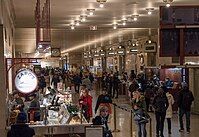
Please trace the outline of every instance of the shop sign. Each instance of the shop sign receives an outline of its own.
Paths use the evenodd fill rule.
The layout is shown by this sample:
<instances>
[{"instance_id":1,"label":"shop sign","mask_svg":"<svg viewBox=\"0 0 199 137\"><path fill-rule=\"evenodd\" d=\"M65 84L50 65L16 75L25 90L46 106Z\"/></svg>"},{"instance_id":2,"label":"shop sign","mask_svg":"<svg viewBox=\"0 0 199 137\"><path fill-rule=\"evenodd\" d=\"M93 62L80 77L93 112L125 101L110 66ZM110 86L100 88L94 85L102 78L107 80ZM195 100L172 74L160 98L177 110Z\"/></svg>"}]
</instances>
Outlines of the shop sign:
<instances>
[{"instance_id":1,"label":"shop sign","mask_svg":"<svg viewBox=\"0 0 199 137\"><path fill-rule=\"evenodd\" d=\"M29 93L33 92L36 88L38 84L38 80L36 74L31 71L27 69L23 70L17 73L17 74L15 78L15 85L18 91L22 93Z\"/></svg>"},{"instance_id":2,"label":"shop sign","mask_svg":"<svg viewBox=\"0 0 199 137\"><path fill-rule=\"evenodd\" d=\"M147 53L152 52L156 52L156 47L157 47L156 43L147 43L146 45L145 43L144 51Z\"/></svg>"}]
</instances>

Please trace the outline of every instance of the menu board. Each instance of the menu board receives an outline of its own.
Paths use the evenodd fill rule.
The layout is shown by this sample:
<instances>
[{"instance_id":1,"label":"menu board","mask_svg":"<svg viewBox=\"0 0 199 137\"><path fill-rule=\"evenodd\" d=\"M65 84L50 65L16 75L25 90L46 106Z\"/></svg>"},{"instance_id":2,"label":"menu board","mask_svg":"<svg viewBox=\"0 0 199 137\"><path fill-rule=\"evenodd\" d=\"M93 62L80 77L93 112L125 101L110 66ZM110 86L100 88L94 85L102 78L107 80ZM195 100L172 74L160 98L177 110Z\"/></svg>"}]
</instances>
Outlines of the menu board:
<instances>
[{"instance_id":1,"label":"menu board","mask_svg":"<svg viewBox=\"0 0 199 137\"><path fill-rule=\"evenodd\" d=\"M164 7L160 7L161 10L160 17L161 18L160 23L162 25L199 25L199 6L175 6L171 7L168 7L170 8Z\"/></svg>"},{"instance_id":2,"label":"menu board","mask_svg":"<svg viewBox=\"0 0 199 137\"><path fill-rule=\"evenodd\" d=\"M185 47L185 55L188 56L198 56L199 54L199 29L185 29L184 33Z\"/></svg>"},{"instance_id":3,"label":"menu board","mask_svg":"<svg viewBox=\"0 0 199 137\"><path fill-rule=\"evenodd\" d=\"M179 56L180 54L180 34L179 29L161 29L160 32L161 37L160 38L160 47L161 45L160 52L160 56L165 57L173 56L171 57Z\"/></svg>"}]
</instances>

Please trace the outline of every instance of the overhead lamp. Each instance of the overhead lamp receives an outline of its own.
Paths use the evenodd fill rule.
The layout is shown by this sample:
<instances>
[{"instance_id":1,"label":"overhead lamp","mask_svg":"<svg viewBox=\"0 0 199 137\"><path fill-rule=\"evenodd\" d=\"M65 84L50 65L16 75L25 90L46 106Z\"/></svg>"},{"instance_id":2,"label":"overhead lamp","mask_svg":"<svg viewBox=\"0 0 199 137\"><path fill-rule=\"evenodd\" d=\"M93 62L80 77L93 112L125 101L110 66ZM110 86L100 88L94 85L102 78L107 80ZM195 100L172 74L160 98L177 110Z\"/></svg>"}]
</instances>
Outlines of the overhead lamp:
<instances>
[{"instance_id":1,"label":"overhead lamp","mask_svg":"<svg viewBox=\"0 0 199 137\"><path fill-rule=\"evenodd\" d=\"M105 7L104 6L104 3L108 0L96 0L96 2L100 3L99 6L101 8Z\"/></svg>"},{"instance_id":2,"label":"overhead lamp","mask_svg":"<svg viewBox=\"0 0 199 137\"><path fill-rule=\"evenodd\" d=\"M153 42L150 40L148 40L148 43L151 44Z\"/></svg>"},{"instance_id":3,"label":"overhead lamp","mask_svg":"<svg viewBox=\"0 0 199 137\"><path fill-rule=\"evenodd\" d=\"M113 29L117 29L117 24L114 23L113 25Z\"/></svg>"},{"instance_id":4,"label":"overhead lamp","mask_svg":"<svg viewBox=\"0 0 199 137\"><path fill-rule=\"evenodd\" d=\"M117 29L117 25L115 25L114 24L113 29Z\"/></svg>"},{"instance_id":5,"label":"overhead lamp","mask_svg":"<svg viewBox=\"0 0 199 137\"><path fill-rule=\"evenodd\" d=\"M71 30L74 30L76 28L74 27L76 26L72 25L70 26Z\"/></svg>"},{"instance_id":6,"label":"overhead lamp","mask_svg":"<svg viewBox=\"0 0 199 137\"><path fill-rule=\"evenodd\" d=\"M95 9L87 9L87 10L89 14L90 15L94 15L94 13Z\"/></svg>"},{"instance_id":7,"label":"overhead lamp","mask_svg":"<svg viewBox=\"0 0 199 137\"><path fill-rule=\"evenodd\" d=\"M166 7L170 7L170 6L173 1L174 0L163 0L164 3L166 3Z\"/></svg>"},{"instance_id":8,"label":"overhead lamp","mask_svg":"<svg viewBox=\"0 0 199 137\"><path fill-rule=\"evenodd\" d=\"M101 2L99 6L100 8L104 8L104 3Z\"/></svg>"},{"instance_id":9,"label":"overhead lamp","mask_svg":"<svg viewBox=\"0 0 199 137\"><path fill-rule=\"evenodd\" d=\"M170 3L168 3L167 2L166 7L170 7Z\"/></svg>"},{"instance_id":10,"label":"overhead lamp","mask_svg":"<svg viewBox=\"0 0 199 137\"><path fill-rule=\"evenodd\" d=\"M125 26L126 25L126 21L123 21L122 25Z\"/></svg>"},{"instance_id":11,"label":"overhead lamp","mask_svg":"<svg viewBox=\"0 0 199 137\"><path fill-rule=\"evenodd\" d=\"M146 8L146 10L149 16L150 15L151 15L154 10L154 8Z\"/></svg>"},{"instance_id":12,"label":"overhead lamp","mask_svg":"<svg viewBox=\"0 0 199 137\"><path fill-rule=\"evenodd\" d=\"M133 15L133 20L136 21L138 20L138 16L140 15Z\"/></svg>"},{"instance_id":13,"label":"overhead lamp","mask_svg":"<svg viewBox=\"0 0 199 137\"><path fill-rule=\"evenodd\" d=\"M81 15L80 18L82 22L85 22L86 21L86 17L88 16L84 15Z\"/></svg>"},{"instance_id":14,"label":"overhead lamp","mask_svg":"<svg viewBox=\"0 0 199 137\"><path fill-rule=\"evenodd\" d=\"M80 25L80 21L78 20L76 20L75 23L76 26L79 26Z\"/></svg>"}]
</instances>

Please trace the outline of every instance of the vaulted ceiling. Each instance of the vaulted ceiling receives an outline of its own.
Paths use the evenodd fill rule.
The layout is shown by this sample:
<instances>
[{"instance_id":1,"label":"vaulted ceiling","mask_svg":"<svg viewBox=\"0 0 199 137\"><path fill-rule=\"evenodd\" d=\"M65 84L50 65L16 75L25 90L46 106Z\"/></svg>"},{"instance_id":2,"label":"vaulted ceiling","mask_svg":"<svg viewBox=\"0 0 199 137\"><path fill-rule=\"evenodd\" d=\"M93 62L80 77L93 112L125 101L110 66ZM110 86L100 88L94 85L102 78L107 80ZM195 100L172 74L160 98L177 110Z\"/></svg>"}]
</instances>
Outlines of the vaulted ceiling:
<instances>
[{"instance_id":1,"label":"vaulted ceiling","mask_svg":"<svg viewBox=\"0 0 199 137\"><path fill-rule=\"evenodd\" d=\"M51 0L51 14L52 42L52 46L57 47L61 47L62 51L66 51L73 47L81 47L81 45L87 46L98 45L104 45L111 41L117 41L119 36L125 39L140 38L149 35L149 31L153 35L157 35L158 31L159 23L159 6L165 5L162 0L107 0L104 8L99 8L99 3L96 2L96 0ZM16 17L16 32L15 34L16 50L21 52L30 53L35 51L35 29L34 13L36 2L36 0L15 0L13 1ZM95 9L94 16L87 16L86 21L81 23L80 22L80 26L76 26L74 31L70 29L70 23L75 20L79 19L80 15L88 14L87 9ZM172 5L199 5L199 0L174 0ZM130 17L135 14L139 16L137 21L133 21L128 19ZM155 8L151 15L147 14L146 8ZM96 25L98 29L94 31L89 30L89 26L93 26L91 25ZM127 23L124 27L122 24L122 18L126 17ZM113 31L113 24L114 22L118 24L118 29ZM45 0L41 0L41 7L42 7Z\"/></svg>"}]
</instances>

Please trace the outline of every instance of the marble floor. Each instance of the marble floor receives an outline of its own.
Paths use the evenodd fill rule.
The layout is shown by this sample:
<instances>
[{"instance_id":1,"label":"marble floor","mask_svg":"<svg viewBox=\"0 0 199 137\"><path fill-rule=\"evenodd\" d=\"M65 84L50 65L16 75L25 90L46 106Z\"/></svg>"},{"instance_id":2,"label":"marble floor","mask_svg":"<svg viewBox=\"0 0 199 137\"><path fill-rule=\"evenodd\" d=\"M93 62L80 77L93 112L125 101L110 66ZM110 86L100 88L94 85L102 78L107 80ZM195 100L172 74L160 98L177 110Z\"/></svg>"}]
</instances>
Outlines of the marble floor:
<instances>
[{"instance_id":1,"label":"marble floor","mask_svg":"<svg viewBox=\"0 0 199 137\"><path fill-rule=\"evenodd\" d=\"M131 117L130 112L128 112L118 108L116 108L116 129L120 130L120 132L113 132L113 137L137 137L137 131L136 126L133 120L131 122ZM179 132L178 115L176 114L174 114L172 120L172 134L168 136L167 123L165 120L164 136L167 137L199 137L199 115L191 115L191 133L189 134L188 135L186 131L182 132ZM148 122L146 129L147 127L147 137L156 137L155 127L156 122L155 121L155 116L153 113L149 113L152 119L152 135L150 136L149 131L149 126L150 124ZM131 107L128 102L123 98L119 98L118 100L114 100L115 103L123 108L125 108L130 109ZM111 130L114 130L114 122L113 115L112 113L110 120L109 126ZM97 93L96 95L94 91L92 94L93 98L93 106L94 108L95 104L97 97ZM132 122L132 133L130 132L130 128ZM184 124L186 124L185 121Z\"/></svg>"},{"instance_id":2,"label":"marble floor","mask_svg":"<svg viewBox=\"0 0 199 137\"><path fill-rule=\"evenodd\" d=\"M136 137L137 131L136 126L133 120L131 121L131 120L130 112L127 112L118 108L116 110L116 129L120 130L120 132L114 132L113 135L115 137ZM180 131L179 133L178 115L176 114L174 114L172 120L172 134L168 136L167 123L165 120L164 136L167 137L199 137L199 126L198 128L199 122L199 115L191 115L191 133L189 134L185 131L181 133ZM155 116L153 113L149 113L152 119L152 135L151 137L154 137L156 136L155 127ZM110 125L111 130L114 130L114 125L113 114L111 120L109 127ZM150 124L148 122L147 127L147 133L148 133L147 137L150 137L150 136L149 131L149 126ZM129 108L129 105L127 104L120 104L122 103L118 104L123 107ZM132 122L132 134L130 134L130 126L131 122ZM186 124L185 122L184 124Z\"/></svg>"}]
</instances>

